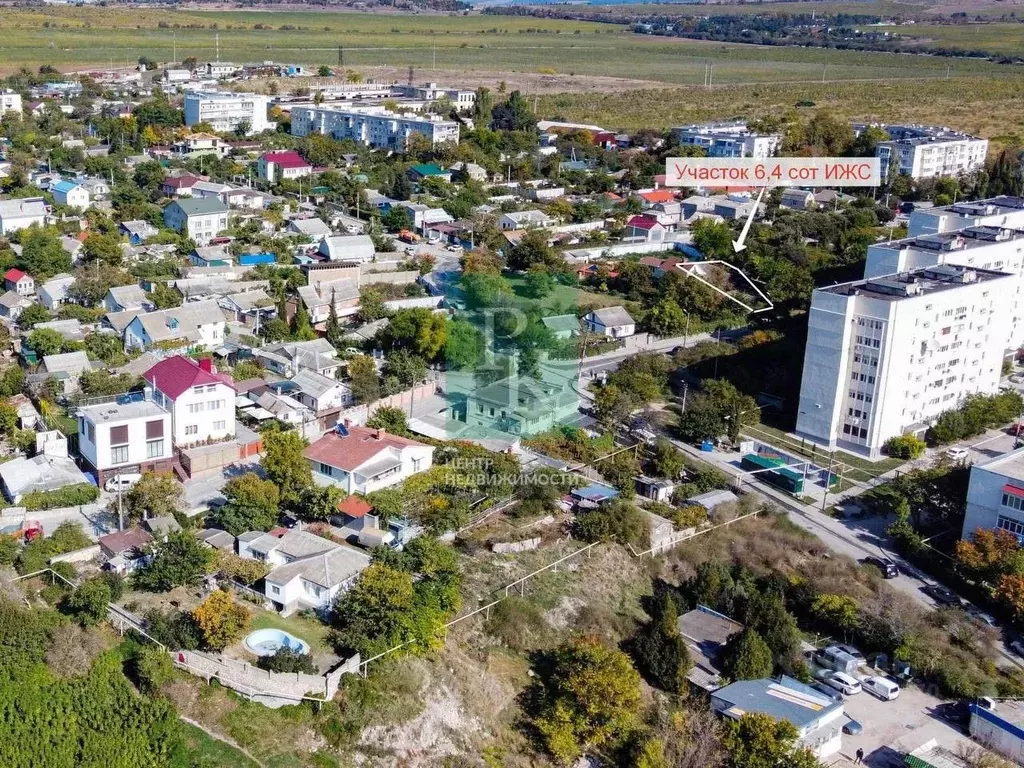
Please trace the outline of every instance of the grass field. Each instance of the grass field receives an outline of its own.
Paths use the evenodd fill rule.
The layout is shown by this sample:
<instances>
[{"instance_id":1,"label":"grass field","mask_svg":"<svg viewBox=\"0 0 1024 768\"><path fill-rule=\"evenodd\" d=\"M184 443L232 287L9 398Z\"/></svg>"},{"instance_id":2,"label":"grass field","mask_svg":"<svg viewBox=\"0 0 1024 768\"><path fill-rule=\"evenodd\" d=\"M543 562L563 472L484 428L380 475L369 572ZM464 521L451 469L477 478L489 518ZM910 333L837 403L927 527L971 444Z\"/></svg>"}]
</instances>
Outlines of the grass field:
<instances>
[{"instance_id":1,"label":"grass field","mask_svg":"<svg viewBox=\"0 0 1024 768\"><path fill-rule=\"evenodd\" d=\"M496 16L414 16L296 12L215 12L61 7L33 9L5 9L0 18L0 66L134 63L141 54L162 62L196 55L201 61L215 58L218 34L221 60L244 62L271 60L310 64L337 64L339 46L344 46L344 64L351 68L383 66L417 67L420 79L428 77L428 70L515 72L607 76L676 84L702 84L706 62L713 63L716 84L841 81L945 76L948 63L931 57L803 48L770 47L636 36L620 25ZM984 61L957 61L953 66L957 74L995 75L1005 70ZM566 91L580 90L568 81Z\"/></svg>"},{"instance_id":2,"label":"grass field","mask_svg":"<svg viewBox=\"0 0 1024 768\"><path fill-rule=\"evenodd\" d=\"M206 768L258 768L258 764L246 756L239 750L224 742L213 738L199 728L183 721L180 725L187 750L193 756L196 765L200 765Z\"/></svg>"},{"instance_id":3,"label":"grass field","mask_svg":"<svg viewBox=\"0 0 1024 768\"><path fill-rule=\"evenodd\" d=\"M959 51L970 51L983 50L995 53L1010 55L1021 55L1024 51L1024 24L1018 23L994 23L951 25L923 24L878 27L871 30L885 31L915 39L923 46Z\"/></svg>"}]
</instances>

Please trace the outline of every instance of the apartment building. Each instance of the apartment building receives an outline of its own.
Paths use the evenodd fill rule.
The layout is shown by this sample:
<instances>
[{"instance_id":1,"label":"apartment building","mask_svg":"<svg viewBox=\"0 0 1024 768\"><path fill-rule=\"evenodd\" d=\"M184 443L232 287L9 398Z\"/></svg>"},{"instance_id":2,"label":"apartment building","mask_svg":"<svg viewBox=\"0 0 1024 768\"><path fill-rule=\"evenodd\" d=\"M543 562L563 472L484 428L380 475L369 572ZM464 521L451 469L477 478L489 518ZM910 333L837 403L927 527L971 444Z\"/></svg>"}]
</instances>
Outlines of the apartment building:
<instances>
[{"instance_id":1,"label":"apartment building","mask_svg":"<svg viewBox=\"0 0 1024 768\"><path fill-rule=\"evenodd\" d=\"M395 84L392 88L392 92L400 97L422 101L432 102L447 98L456 110L465 111L472 108L476 100L476 92L472 90L446 88L434 82L419 85L405 84Z\"/></svg>"},{"instance_id":2,"label":"apartment building","mask_svg":"<svg viewBox=\"0 0 1024 768\"><path fill-rule=\"evenodd\" d=\"M112 476L152 471L164 473L171 471L173 448L170 414L148 398L123 402L105 403L79 407L76 414L78 425L78 451L84 461L96 475L101 485Z\"/></svg>"},{"instance_id":3,"label":"apartment building","mask_svg":"<svg viewBox=\"0 0 1024 768\"><path fill-rule=\"evenodd\" d=\"M728 123L698 124L673 128L673 133L681 145L699 147L704 149L709 157L744 158L765 158L775 155L781 143L781 134L762 134L749 130L745 121L737 121Z\"/></svg>"},{"instance_id":4,"label":"apartment building","mask_svg":"<svg viewBox=\"0 0 1024 768\"><path fill-rule=\"evenodd\" d=\"M9 111L20 114L22 111L22 98L19 93L9 90L0 91L0 116Z\"/></svg>"},{"instance_id":5,"label":"apartment building","mask_svg":"<svg viewBox=\"0 0 1024 768\"><path fill-rule=\"evenodd\" d=\"M796 429L798 435L832 450L838 447L873 457L880 457L883 444L891 437L906 433L921 434L940 413L956 406L966 395L996 393L1010 330L1006 323L1016 278L1008 273L943 264L884 277L857 281L813 291Z\"/></svg>"},{"instance_id":6,"label":"apartment building","mask_svg":"<svg viewBox=\"0 0 1024 768\"><path fill-rule=\"evenodd\" d=\"M161 361L149 369L143 377L153 389L153 401L171 414L170 432L175 446L186 446L221 440L235 435L235 401L236 391L231 376L217 373L209 358L196 361L183 356L174 356Z\"/></svg>"},{"instance_id":7,"label":"apartment building","mask_svg":"<svg viewBox=\"0 0 1024 768\"><path fill-rule=\"evenodd\" d=\"M958 231L910 237L894 241L874 244L868 248L864 278L869 279L941 264L951 264L994 271L1009 272L1016 278L1010 299L1009 314L1004 320L1009 326L1009 346L1014 348L1024 345L1024 258L1024 231L990 226L972 226Z\"/></svg>"},{"instance_id":8,"label":"apartment building","mask_svg":"<svg viewBox=\"0 0 1024 768\"><path fill-rule=\"evenodd\" d=\"M998 529L1008 531L1024 544L1024 448L1019 448L1010 452L971 466L966 503L966 513L962 531L962 538L967 539L978 529Z\"/></svg>"},{"instance_id":9,"label":"apartment building","mask_svg":"<svg viewBox=\"0 0 1024 768\"><path fill-rule=\"evenodd\" d=\"M908 235L912 237L920 235L957 231L968 227L991 226L1024 230L1024 197L998 196L977 201L957 203L951 205L912 211L908 226Z\"/></svg>"},{"instance_id":10,"label":"apartment building","mask_svg":"<svg viewBox=\"0 0 1024 768\"><path fill-rule=\"evenodd\" d=\"M224 93L212 91L190 91L185 95L184 106L185 125L190 127L198 123L209 123L215 132L233 132L247 125L246 135L250 135L273 129L274 123L268 120L269 97L263 95L248 93Z\"/></svg>"},{"instance_id":11,"label":"apartment building","mask_svg":"<svg viewBox=\"0 0 1024 768\"><path fill-rule=\"evenodd\" d=\"M394 113L382 107L368 107L350 108L319 106L302 106L292 110L292 134L301 138L312 133L322 133L338 140L349 139L365 146L403 151L414 134L422 134L433 146L448 141L459 142L459 126L457 122L436 117Z\"/></svg>"},{"instance_id":12,"label":"apartment building","mask_svg":"<svg viewBox=\"0 0 1024 768\"><path fill-rule=\"evenodd\" d=\"M229 213L228 205L216 198L185 198L172 201L164 209L163 213L166 226L182 234L186 234L199 246L207 245L211 240L228 227Z\"/></svg>"},{"instance_id":13,"label":"apartment building","mask_svg":"<svg viewBox=\"0 0 1024 768\"><path fill-rule=\"evenodd\" d=\"M988 149L988 140L943 127L919 125L854 124L854 132L858 135L869 127L876 127L886 131L892 140L877 143L876 155L880 160L882 179L886 178L891 168L916 180L971 173L983 167Z\"/></svg>"}]
</instances>

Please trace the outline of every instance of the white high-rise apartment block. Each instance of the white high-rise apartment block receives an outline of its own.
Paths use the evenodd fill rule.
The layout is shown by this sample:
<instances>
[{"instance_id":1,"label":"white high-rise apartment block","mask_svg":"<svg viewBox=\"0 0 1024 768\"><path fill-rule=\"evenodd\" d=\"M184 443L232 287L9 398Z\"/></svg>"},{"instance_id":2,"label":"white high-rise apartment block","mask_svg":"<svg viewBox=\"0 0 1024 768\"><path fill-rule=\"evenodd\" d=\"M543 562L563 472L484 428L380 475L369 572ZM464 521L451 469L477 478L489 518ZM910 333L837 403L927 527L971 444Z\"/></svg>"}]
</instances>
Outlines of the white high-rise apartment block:
<instances>
[{"instance_id":1,"label":"white high-rise apartment block","mask_svg":"<svg viewBox=\"0 0 1024 768\"><path fill-rule=\"evenodd\" d=\"M268 120L269 97L262 95L248 93L244 94L226 93L211 91L189 91L185 96L184 108L185 124L190 127L201 122L209 123L216 132L232 132L244 123L249 125L248 134L260 133L274 128L275 124Z\"/></svg>"},{"instance_id":2,"label":"white high-rise apartment block","mask_svg":"<svg viewBox=\"0 0 1024 768\"><path fill-rule=\"evenodd\" d=\"M709 157L742 158L766 158L775 155L781 142L781 136L777 134L760 134L749 130L745 121L713 124L698 124L673 128L673 132L681 145L703 147Z\"/></svg>"},{"instance_id":3,"label":"white high-rise apartment block","mask_svg":"<svg viewBox=\"0 0 1024 768\"><path fill-rule=\"evenodd\" d=\"M338 140L350 139L365 146L403 151L413 134L422 134L433 145L448 141L459 142L459 124L454 121L440 119L435 116L423 116L393 113L382 107L343 108L322 106L318 107L303 106L293 109L291 131L294 136L303 137L312 133L322 133Z\"/></svg>"},{"instance_id":4,"label":"white high-rise apartment block","mask_svg":"<svg viewBox=\"0 0 1024 768\"><path fill-rule=\"evenodd\" d=\"M1016 349L1024 344L1024 231L988 226L973 226L954 232L919 236L868 246L864 278L869 279L941 264L950 264L1011 273L1015 278L1008 309L1009 313L1004 320L1008 328L1008 345Z\"/></svg>"},{"instance_id":5,"label":"white high-rise apartment block","mask_svg":"<svg viewBox=\"0 0 1024 768\"><path fill-rule=\"evenodd\" d=\"M908 235L912 237L920 235L950 232L978 226L991 226L1003 228L1024 229L1024 197L999 196L977 201L958 203L946 206L914 210L911 215L908 227Z\"/></svg>"},{"instance_id":6,"label":"white high-rise apartment block","mask_svg":"<svg viewBox=\"0 0 1024 768\"><path fill-rule=\"evenodd\" d=\"M880 158L882 179L885 179L893 162L898 163L898 173L906 174L916 180L971 173L983 167L988 149L988 140L943 127L916 125L854 125L854 131L858 135L869 127L877 127L885 130L893 140L877 143L875 155Z\"/></svg>"},{"instance_id":7,"label":"white high-rise apartment block","mask_svg":"<svg viewBox=\"0 0 1024 768\"><path fill-rule=\"evenodd\" d=\"M16 92L8 90L0 91L0 117L7 112L16 112L21 115L22 109L22 98L20 94Z\"/></svg>"},{"instance_id":8,"label":"white high-rise apartment block","mask_svg":"<svg viewBox=\"0 0 1024 768\"><path fill-rule=\"evenodd\" d=\"M831 450L838 447L877 458L888 438L907 433L922 434L940 413L956 406L965 396L974 393L991 394L997 392L1009 331L1006 321L1016 278L1006 273L948 265L939 265L903 273L822 288L813 291L796 429L797 434Z\"/></svg>"}]
</instances>

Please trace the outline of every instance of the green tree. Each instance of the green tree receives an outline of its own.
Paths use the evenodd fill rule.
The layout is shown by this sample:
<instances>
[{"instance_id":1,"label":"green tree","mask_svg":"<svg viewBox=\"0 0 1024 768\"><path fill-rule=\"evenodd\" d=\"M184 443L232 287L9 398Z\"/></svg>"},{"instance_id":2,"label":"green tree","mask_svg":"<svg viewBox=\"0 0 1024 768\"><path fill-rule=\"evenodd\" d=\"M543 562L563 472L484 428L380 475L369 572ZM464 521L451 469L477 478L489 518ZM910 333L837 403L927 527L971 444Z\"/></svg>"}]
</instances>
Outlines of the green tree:
<instances>
[{"instance_id":1,"label":"green tree","mask_svg":"<svg viewBox=\"0 0 1024 768\"><path fill-rule=\"evenodd\" d=\"M770 677L773 667L772 651L758 633L750 627L746 627L743 631L732 637L726 645L722 657L723 672L733 681Z\"/></svg>"},{"instance_id":2,"label":"green tree","mask_svg":"<svg viewBox=\"0 0 1024 768\"><path fill-rule=\"evenodd\" d=\"M685 693L688 685L686 676L692 665L687 645L678 628L678 614L675 602L667 591L656 609L651 621L639 631L632 644L638 666L651 682L667 692L678 694Z\"/></svg>"},{"instance_id":3,"label":"green tree","mask_svg":"<svg viewBox=\"0 0 1024 768\"><path fill-rule=\"evenodd\" d=\"M578 537L586 541L614 540L623 545L630 544L641 548L646 546L649 536L649 528L646 514L630 501L623 499L613 499L591 510L582 511L576 515L575 532Z\"/></svg>"},{"instance_id":4,"label":"green tree","mask_svg":"<svg viewBox=\"0 0 1024 768\"><path fill-rule=\"evenodd\" d=\"M401 309L391 317L388 327L382 333L382 340L387 348L407 350L429 362L439 358L444 350L447 337L447 318L443 313L439 314L423 308Z\"/></svg>"},{"instance_id":5,"label":"green tree","mask_svg":"<svg viewBox=\"0 0 1024 768\"><path fill-rule=\"evenodd\" d=\"M564 268L564 259L548 245L546 232L539 229L529 229L508 252L507 259L507 265L510 269L518 271L527 271L532 267L541 267Z\"/></svg>"},{"instance_id":6,"label":"green tree","mask_svg":"<svg viewBox=\"0 0 1024 768\"><path fill-rule=\"evenodd\" d=\"M350 381L350 385L355 401L360 404L372 403L380 398L380 378L377 372L375 364L371 356L361 355L348 360L348 373Z\"/></svg>"},{"instance_id":7,"label":"green tree","mask_svg":"<svg viewBox=\"0 0 1024 768\"><path fill-rule=\"evenodd\" d=\"M316 333L313 329L308 312L303 301L297 301L296 310L292 318L291 325L291 333L296 340L305 341L316 339Z\"/></svg>"},{"instance_id":8,"label":"green tree","mask_svg":"<svg viewBox=\"0 0 1024 768\"><path fill-rule=\"evenodd\" d=\"M56 274L70 271L72 267L71 256L63 247L56 231L33 225L18 232L23 252L15 258L15 265L33 276L37 282L42 282Z\"/></svg>"},{"instance_id":9,"label":"green tree","mask_svg":"<svg viewBox=\"0 0 1024 768\"><path fill-rule=\"evenodd\" d=\"M27 339L28 346L30 347L41 357L52 355L60 353L65 345L64 337L57 331L49 328L32 330Z\"/></svg>"},{"instance_id":10,"label":"green tree","mask_svg":"<svg viewBox=\"0 0 1024 768\"><path fill-rule=\"evenodd\" d=\"M491 128L500 131L506 131L527 132L535 130L537 121L525 98L520 91L516 90L511 92L505 101L493 107L491 113Z\"/></svg>"},{"instance_id":11,"label":"green tree","mask_svg":"<svg viewBox=\"0 0 1024 768\"><path fill-rule=\"evenodd\" d=\"M381 563L374 563L364 570L353 588L344 593L337 602L333 614L336 630L336 644L344 648L354 649L367 656L389 649L412 639L409 619L413 610L415 593L412 575Z\"/></svg>"},{"instance_id":12,"label":"green tree","mask_svg":"<svg viewBox=\"0 0 1024 768\"><path fill-rule=\"evenodd\" d=\"M668 298L663 298L649 310L646 320L646 325L653 334L663 337L669 337L677 335L685 329L686 323L686 315L675 300Z\"/></svg>"},{"instance_id":13,"label":"green tree","mask_svg":"<svg viewBox=\"0 0 1024 768\"><path fill-rule=\"evenodd\" d=\"M707 260L718 259L727 259L733 257L733 233L727 224L715 222L711 219L702 219L691 224L690 230L693 240L693 244Z\"/></svg>"},{"instance_id":14,"label":"green tree","mask_svg":"<svg viewBox=\"0 0 1024 768\"><path fill-rule=\"evenodd\" d=\"M42 305L37 303L33 303L24 309L18 318L18 324L24 329L30 329L39 323L46 322L52 319L51 313Z\"/></svg>"},{"instance_id":15,"label":"green tree","mask_svg":"<svg viewBox=\"0 0 1024 768\"><path fill-rule=\"evenodd\" d=\"M723 723L723 745L727 748L727 768L818 768L818 762L806 748L795 748L798 734L795 726L787 720L781 719L777 720L765 714L753 713L744 715L738 719L726 718Z\"/></svg>"},{"instance_id":16,"label":"green tree","mask_svg":"<svg viewBox=\"0 0 1024 768\"><path fill-rule=\"evenodd\" d=\"M147 472L126 492L122 494L121 505L126 521L138 521L146 517L172 517L181 509L182 486L170 476ZM118 513L118 501L116 497L111 503L110 510L116 517Z\"/></svg>"},{"instance_id":17,"label":"green tree","mask_svg":"<svg viewBox=\"0 0 1024 768\"><path fill-rule=\"evenodd\" d=\"M135 574L134 581L139 588L155 592L166 592L178 586L196 587L202 580L213 561L213 551L196 539L191 532L183 530L170 533L165 540L153 543L147 549L148 563Z\"/></svg>"},{"instance_id":18,"label":"green tree","mask_svg":"<svg viewBox=\"0 0 1024 768\"><path fill-rule=\"evenodd\" d=\"M336 348L342 346L343 334L337 312L337 307L335 297L335 292L332 288L332 295L329 308L329 313L325 328L325 337L329 343Z\"/></svg>"},{"instance_id":19,"label":"green tree","mask_svg":"<svg viewBox=\"0 0 1024 768\"><path fill-rule=\"evenodd\" d=\"M123 261L123 253L119 237L115 233L107 234L91 233L83 242L83 257L85 261L90 262L98 261L113 266L120 266Z\"/></svg>"},{"instance_id":20,"label":"green tree","mask_svg":"<svg viewBox=\"0 0 1024 768\"><path fill-rule=\"evenodd\" d=\"M262 463L267 478L279 488L281 503L292 504L299 500L304 490L312 485L312 473L309 463L303 454L308 443L296 432L289 430L265 432L263 437L264 447L264 457Z\"/></svg>"},{"instance_id":21,"label":"green tree","mask_svg":"<svg viewBox=\"0 0 1024 768\"><path fill-rule=\"evenodd\" d=\"M230 479L222 490L227 502L214 512L211 518L212 523L235 536L248 531L267 531L275 525L279 516L280 493L277 485L269 480L263 480L255 472L248 472L240 476Z\"/></svg>"},{"instance_id":22,"label":"green tree","mask_svg":"<svg viewBox=\"0 0 1024 768\"><path fill-rule=\"evenodd\" d=\"M482 363L485 350L484 334L465 318L456 318L448 323L444 354L447 365L449 369L461 370L474 369Z\"/></svg>"},{"instance_id":23,"label":"green tree","mask_svg":"<svg viewBox=\"0 0 1024 768\"><path fill-rule=\"evenodd\" d=\"M550 670L534 687L535 710L531 716L532 722L549 752L562 762L569 763L588 750L600 750L618 745L637 727L640 703L639 675L626 655L593 639L581 639L562 645L551 654Z\"/></svg>"},{"instance_id":24,"label":"green tree","mask_svg":"<svg viewBox=\"0 0 1024 768\"><path fill-rule=\"evenodd\" d=\"M332 515L337 514L337 505L344 497L344 493L338 486L332 485L321 486L311 485L303 490L298 504L297 513L301 519L309 521L328 521Z\"/></svg>"},{"instance_id":25,"label":"green tree","mask_svg":"<svg viewBox=\"0 0 1024 768\"><path fill-rule=\"evenodd\" d=\"M381 407L374 411L372 416L366 421L366 426L375 429L382 429L389 433L402 436L406 436L410 434L407 420L405 412L401 409L396 407Z\"/></svg>"},{"instance_id":26,"label":"green tree","mask_svg":"<svg viewBox=\"0 0 1024 768\"><path fill-rule=\"evenodd\" d=\"M84 626L96 626L107 618L108 606L113 598L111 588L103 578L92 578L83 582L68 595L63 602L62 609Z\"/></svg>"},{"instance_id":27,"label":"green tree","mask_svg":"<svg viewBox=\"0 0 1024 768\"><path fill-rule=\"evenodd\" d=\"M670 441L662 437L655 442L650 461L651 469L655 476L673 480L677 479L685 466L685 461L681 452L675 448Z\"/></svg>"},{"instance_id":28,"label":"green tree","mask_svg":"<svg viewBox=\"0 0 1024 768\"><path fill-rule=\"evenodd\" d=\"M183 297L178 291L167 283L159 282L154 285L152 290L147 295L157 309L167 309L181 306L183 302Z\"/></svg>"}]
</instances>

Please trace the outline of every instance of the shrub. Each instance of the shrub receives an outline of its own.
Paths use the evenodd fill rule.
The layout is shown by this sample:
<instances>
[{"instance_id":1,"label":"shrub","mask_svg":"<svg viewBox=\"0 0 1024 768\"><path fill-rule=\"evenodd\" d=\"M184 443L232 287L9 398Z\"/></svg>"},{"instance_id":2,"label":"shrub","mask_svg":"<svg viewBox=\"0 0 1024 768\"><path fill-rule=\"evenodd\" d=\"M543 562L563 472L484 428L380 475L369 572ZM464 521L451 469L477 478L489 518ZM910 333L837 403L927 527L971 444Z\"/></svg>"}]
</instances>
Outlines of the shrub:
<instances>
[{"instance_id":1,"label":"shrub","mask_svg":"<svg viewBox=\"0 0 1024 768\"><path fill-rule=\"evenodd\" d=\"M592 510L581 512L576 517L575 532L580 538L587 541L614 540L625 546L627 543L644 548L649 540L648 516L631 502L621 499L614 499Z\"/></svg>"},{"instance_id":2,"label":"shrub","mask_svg":"<svg viewBox=\"0 0 1024 768\"><path fill-rule=\"evenodd\" d=\"M80 483L49 491L32 491L23 497L21 503L28 511L37 511L88 504L95 501L99 496L99 488L89 483Z\"/></svg>"},{"instance_id":3,"label":"shrub","mask_svg":"<svg viewBox=\"0 0 1024 768\"><path fill-rule=\"evenodd\" d=\"M908 434L890 438L884 445L884 449L887 454L893 457L905 459L917 459L923 454L926 448L925 442L913 435Z\"/></svg>"},{"instance_id":4,"label":"shrub","mask_svg":"<svg viewBox=\"0 0 1024 768\"><path fill-rule=\"evenodd\" d=\"M533 603L521 597L510 596L492 608L485 626L487 633L506 646L515 651L522 652L536 649L544 644L546 639L550 634L550 627L546 621L541 610Z\"/></svg>"},{"instance_id":5,"label":"shrub","mask_svg":"<svg viewBox=\"0 0 1024 768\"><path fill-rule=\"evenodd\" d=\"M257 666L265 670L273 672L317 674L317 670L310 655L286 647L282 647L272 655L260 657L257 661Z\"/></svg>"}]
</instances>

